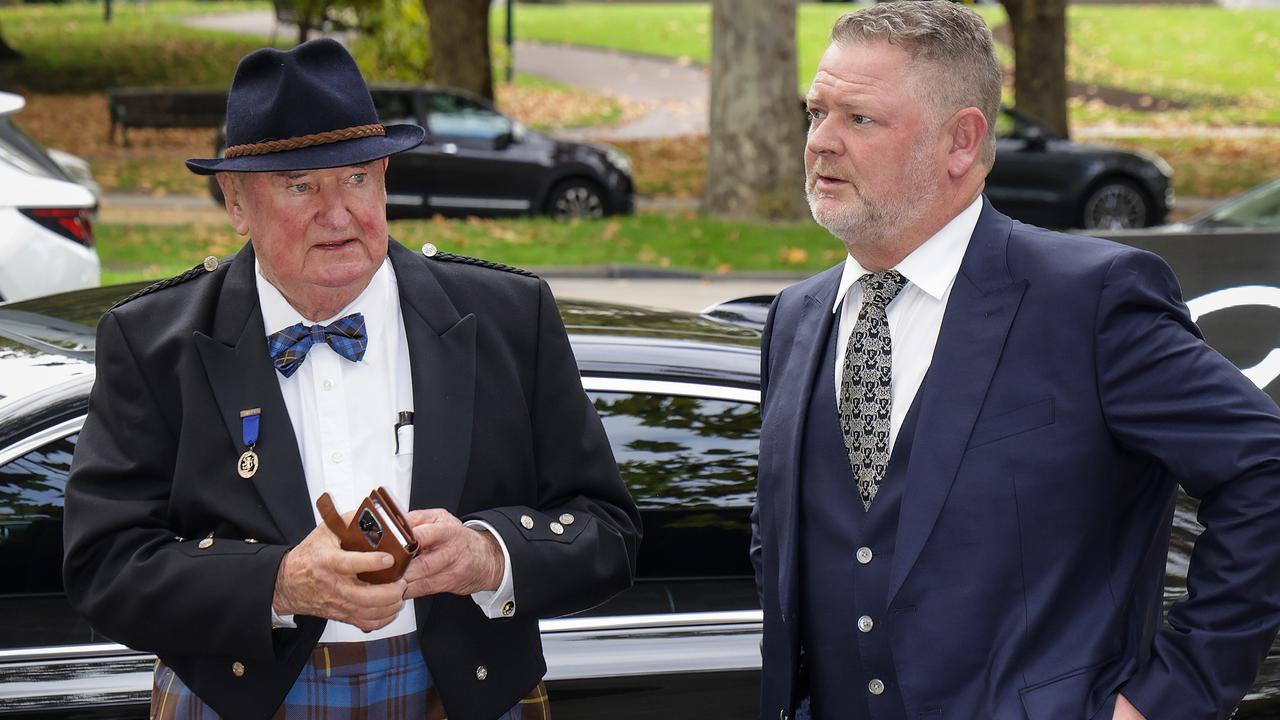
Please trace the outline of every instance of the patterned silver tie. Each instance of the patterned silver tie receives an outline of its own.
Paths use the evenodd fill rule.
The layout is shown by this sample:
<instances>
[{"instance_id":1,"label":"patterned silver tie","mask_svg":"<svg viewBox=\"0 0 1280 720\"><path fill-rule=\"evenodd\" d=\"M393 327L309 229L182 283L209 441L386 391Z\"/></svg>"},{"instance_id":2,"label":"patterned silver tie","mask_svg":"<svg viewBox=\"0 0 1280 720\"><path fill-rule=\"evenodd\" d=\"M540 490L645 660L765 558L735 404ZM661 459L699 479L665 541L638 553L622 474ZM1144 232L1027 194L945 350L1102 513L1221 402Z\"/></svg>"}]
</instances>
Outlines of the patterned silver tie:
<instances>
[{"instance_id":1,"label":"patterned silver tie","mask_svg":"<svg viewBox=\"0 0 1280 720\"><path fill-rule=\"evenodd\" d=\"M848 342L842 376L842 389L838 404L840 424L852 471L864 505L864 511L868 510L877 493L889 460L890 416L892 403L891 388L891 343L886 308L906 284L906 279L895 270L864 275L858 281L862 289L862 306Z\"/></svg>"}]
</instances>

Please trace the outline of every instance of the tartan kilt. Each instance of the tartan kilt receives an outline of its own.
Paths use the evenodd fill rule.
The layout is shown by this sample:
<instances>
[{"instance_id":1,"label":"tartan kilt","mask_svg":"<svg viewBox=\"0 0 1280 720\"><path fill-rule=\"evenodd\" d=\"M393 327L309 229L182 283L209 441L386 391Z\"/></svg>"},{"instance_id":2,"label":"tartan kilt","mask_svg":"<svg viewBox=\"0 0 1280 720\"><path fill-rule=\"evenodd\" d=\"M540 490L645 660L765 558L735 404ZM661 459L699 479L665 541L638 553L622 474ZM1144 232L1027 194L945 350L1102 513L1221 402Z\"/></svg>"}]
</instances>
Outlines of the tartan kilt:
<instances>
[{"instance_id":1,"label":"tartan kilt","mask_svg":"<svg viewBox=\"0 0 1280 720\"><path fill-rule=\"evenodd\" d=\"M447 720L441 700L422 658L416 633L359 643L317 644L301 673L271 720ZM218 714L190 691L172 669L157 661L154 674L149 718L153 720L216 720ZM550 720L549 702L544 683L540 682L518 704L494 720Z\"/></svg>"}]
</instances>

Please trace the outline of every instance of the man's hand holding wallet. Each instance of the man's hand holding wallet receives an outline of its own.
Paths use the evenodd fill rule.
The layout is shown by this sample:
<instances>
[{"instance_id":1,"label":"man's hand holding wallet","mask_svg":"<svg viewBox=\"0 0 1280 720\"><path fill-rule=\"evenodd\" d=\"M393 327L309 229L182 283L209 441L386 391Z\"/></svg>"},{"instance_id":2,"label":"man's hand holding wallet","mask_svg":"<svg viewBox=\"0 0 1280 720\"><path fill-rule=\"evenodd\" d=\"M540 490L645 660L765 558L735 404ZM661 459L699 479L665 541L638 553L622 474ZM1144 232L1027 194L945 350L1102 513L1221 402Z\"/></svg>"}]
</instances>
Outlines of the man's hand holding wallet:
<instances>
[{"instance_id":1,"label":"man's hand holding wallet","mask_svg":"<svg viewBox=\"0 0 1280 720\"><path fill-rule=\"evenodd\" d=\"M327 493L316 502L323 521L297 546L285 555L278 572L272 609L281 616L299 614L338 620L371 632L394 621L405 599L445 592L461 595L498 588L503 577L504 557L496 539L486 531L468 527L444 509L430 509L403 513L384 489L379 487L355 511L340 515Z\"/></svg>"}]
</instances>

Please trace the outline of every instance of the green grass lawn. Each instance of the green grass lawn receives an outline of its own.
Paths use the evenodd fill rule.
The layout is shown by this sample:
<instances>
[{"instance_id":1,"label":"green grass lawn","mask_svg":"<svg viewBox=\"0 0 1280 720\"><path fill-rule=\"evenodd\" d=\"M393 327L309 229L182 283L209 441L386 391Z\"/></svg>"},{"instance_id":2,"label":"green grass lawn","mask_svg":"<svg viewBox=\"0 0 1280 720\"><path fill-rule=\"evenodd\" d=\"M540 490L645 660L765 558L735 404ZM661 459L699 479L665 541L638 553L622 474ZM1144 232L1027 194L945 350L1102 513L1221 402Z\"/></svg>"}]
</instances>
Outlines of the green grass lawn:
<instances>
[{"instance_id":1,"label":"green grass lawn","mask_svg":"<svg viewBox=\"0 0 1280 720\"><path fill-rule=\"evenodd\" d=\"M176 87L229 86L238 58L265 43L265 38L203 30L180 25L179 18L205 13L268 9L270 5L263 2L193 2L189 0L166 0L146 3L113 3L113 21L104 24L102 3L35 4L5 7L0 13L0 23L7 41L26 56L21 62L0 64L0 86L29 92L60 93L92 92L115 86L152 85ZM276 39L281 46L288 46L289 38Z\"/></svg>"},{"instance_id":2,"label":"green grass lawn","mask_svg":"<svg viewBox=\"0 0 1280 720\"><path fill-rule=\"evenodd\" d=\"M1173 113L1179 120L1207 123L1280 123L1280 12L1273 10L1229 10L1214 6L1074 6L1069 9L1069 75L1072 80L1115 86L1171 98L1194 106L1185 112ZM584 4L518 5L516 36L528 39L605 47L706 63L710 53L710 7L707 3ZM849 5L802 4L797 17L798 87L802 92L810 82L834 21ZM1072 109L1073 120L1143 122L1150 114L1081 105ZM992 26L1006 23L1004 11L996 5L978 9ZM1010 62L1011 53L1002 48L1002 58Z\"/></svg>"},{"instance_id":3,"label":"green grass lawn","mask_svg":"<svg viewBox=\"0 0 1280 720\"><path fill-rule=\"evenodd\" d=\"M698 217L647 214L565 224L547 219L398 221L391 224L391 234L415 250L429 240L441 249L527 268L612 264L655 266L715 273L749 270L815 270L830 266L844 256L844 249L830 234L812 222L788 224L748 224L718 221ZM95 227L98 251L103 265L102 284L169 277L192 267L209 254L224 257L233 254L243 241L227 226L219 224L167 226L98 223Z\"/></svg>"}]
</instances>

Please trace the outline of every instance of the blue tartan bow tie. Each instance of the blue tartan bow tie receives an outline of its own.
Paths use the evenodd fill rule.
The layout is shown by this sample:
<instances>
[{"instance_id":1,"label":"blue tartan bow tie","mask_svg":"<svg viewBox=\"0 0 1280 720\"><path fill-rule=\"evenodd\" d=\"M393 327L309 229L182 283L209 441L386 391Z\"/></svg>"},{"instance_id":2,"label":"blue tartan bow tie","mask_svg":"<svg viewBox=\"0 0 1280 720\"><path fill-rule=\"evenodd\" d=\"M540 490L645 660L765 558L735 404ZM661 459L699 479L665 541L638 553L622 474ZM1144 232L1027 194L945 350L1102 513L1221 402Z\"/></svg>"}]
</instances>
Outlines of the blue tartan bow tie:
<instances>
[{"instance_id":1,"label":"blue tartan bow tie","mask_svg":"<svg viewBox=\"0 0 1280 720\"><path fill-rule=\"evenodd\" d=\"M325 342L338 354L353 362L361 361L367 346L367 337L362 313L355 313L339 319L327 326L318 324L309 326L299 323L268 336L268 352L274 366L286 378L294 374L302 364L312 346L318 343Z\"/></svg>"}]
</instances>

